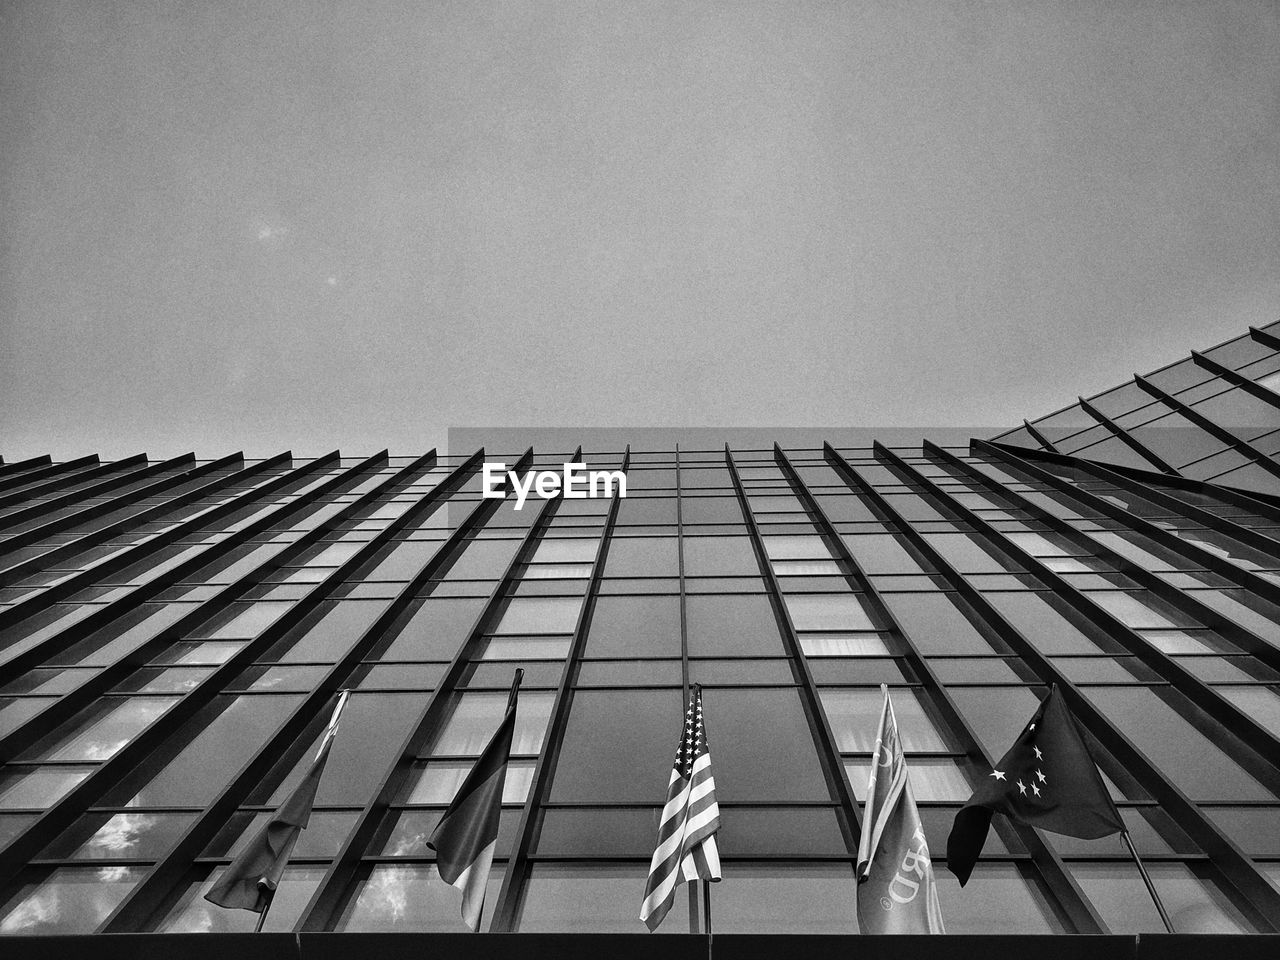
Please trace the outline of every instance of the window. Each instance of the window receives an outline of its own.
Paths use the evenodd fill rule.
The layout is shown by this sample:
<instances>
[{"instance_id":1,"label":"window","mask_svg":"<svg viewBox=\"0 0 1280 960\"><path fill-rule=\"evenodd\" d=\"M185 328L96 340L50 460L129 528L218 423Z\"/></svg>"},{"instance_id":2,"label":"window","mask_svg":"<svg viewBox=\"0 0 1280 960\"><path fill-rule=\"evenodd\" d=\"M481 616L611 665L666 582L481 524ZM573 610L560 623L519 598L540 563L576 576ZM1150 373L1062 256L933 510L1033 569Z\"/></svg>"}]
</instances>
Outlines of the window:
<instances>
[{"instance_id":1,"label":"window","mask_svg":"<svg viewBox=\"0 0 1280 960\"><path fill-rule=\"evenodd\" d=\"M822 688L819 694L838 747L843 752L873 752L884 697L879 690ZM946 751L948 746L926 713L915 693L899 688L890 691L903 748L906 753L924 751Z\"/></svg>"},{"instance_id":2,"label":"window","mask_svg":"<svg viewBox=\"0 0 1280 960\"><path fill-rule=\"evenodd\" d=\"M433 931L467 933L469 929L462 920L459 911L457 890L441 880L434 864L378 864L369 869L368 875L358 882L356 893L335 929L347 932L414 932ZM505 864L494 863L486 886L485 903L491 905L496 903L505 870ZM491 908L483 911L482 930L487 930L493 914ZM246 911L220 911L224 913L234 912L254 916Z\"/></svg>"},{"instance_id":3,"label":"window","mask_svg":"<svg viewBox=\"0 0 1280 960\"><path fill-rule=\"evenodd\" d=\"M1176 931L1181 934L1200 933L1235 933L1254 932L1252 927L1219 887L1210 879L1204 865L1162 862L1147 863L1148 871ZM1103 863L1086 863L1074 862L1069 867L1082 889L1113 933L1164 933L1164 926L1135 865L1127 862Z\"/></svg>"},{"instance_id":4,"label":"window","mask_svg":"<svg viewBox=\"0 0 1280 960\"><path fill-rule=\"evenodd\" d=\"M518 930L523 933L546 932L583 932L634 933L643 926L638 921L639 890L643 892L649 864L637 861L632 863L535 863L530 870ZM672 908L659 928L658 933L689 933L688 898L681 892L674 900ZM719 915L715 913L717 928Z\"/></svg>"},{"instance_id":5,"label":"window","mask_svg":"<svg viewBox=\"0 0 1280 960\"><path fill-rule=\"evenodd\" d=\"M110 867L63 867L55 869L44 879L28 881L8 905L0 909L0 934L46 935L51 934L92 933L126 896L146 872L144 868L114 866Z\"/></svg>"},{"instance_id":6,"label":"window","mask_svg":"<svg viewBox=\"0 0 1280 960\"><path fill-rule=\"evenodd\" d=\"M686 605L690 656L708 656L783 655L782 641L772 607L767 597L758 595L734 596L689 596Z\"/></svg>"},{"instance_id":7,"label":"window","mask_svg":"<svg viewBox=\"0 0 1280 960\"><path fill-rule=\"evenodd\" d=\"M876 629L857 596L850 594L806 594L802 595L787 595L784 600L796 631L827 630L851 631Z\"/></svg>"},{"instance_id":8,"label":"window","mask_svg":"<svg viewBox=\"0 0 1280 960\"><path fill-rule=\"evenodd\" d=\"M680 655L680 617L679 598L670 596L630 597L605 596L598 599L594 608L586 644L586 657L668 657Z\"/></svg>"},{"instance_id":9,"label":"window","mask_svg":"<svg viewBox=\"0 0 1280 960\"><path fill-rule=\"evenodd\" d=\"M498 634L570 634L575 631L582 604L581 598L532 597L511 599L493 631Z\"/></svg>"}]
</instances>

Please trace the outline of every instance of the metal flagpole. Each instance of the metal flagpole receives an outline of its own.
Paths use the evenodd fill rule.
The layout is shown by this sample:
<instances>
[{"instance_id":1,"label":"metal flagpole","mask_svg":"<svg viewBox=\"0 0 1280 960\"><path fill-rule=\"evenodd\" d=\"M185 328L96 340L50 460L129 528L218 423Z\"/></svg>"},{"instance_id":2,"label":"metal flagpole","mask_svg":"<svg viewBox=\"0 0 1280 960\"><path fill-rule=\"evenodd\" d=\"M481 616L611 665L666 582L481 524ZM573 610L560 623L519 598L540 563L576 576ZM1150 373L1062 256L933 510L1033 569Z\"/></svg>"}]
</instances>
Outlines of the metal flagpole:
<instances>
[{"instance_id":1,"label":"metal flagpole","mask_svg":"<svg viewBox=\"0 0 1280 960\"><path fill-rule=\"evenodd\" d=\"M260 913L254 932L261 933L271 905L274 899L274 892L266 888L265 884L259 881L260 888L267 898L264 908Z\"/></svg>"},{"instance_id":2,"label":"metal flagpole","mask_svg":"<svg viewBox=\"0 0 1280 960\"><path fill-rule=\"evenodd\" d=\"M1127 831L1121 831L1121 835L1139 871L1166 929L1170 933L1176 932L1154 885Z\"/></svg>"},{"instance_id":3,"label":"metal flagpole","mask_svg":"<svg viewBox=\"0 0 1280 960\"><path fill-rule=\"evenodd\" d=\"M523 668L516 668L514 675L513 683L510 689L508 699L507 708L509 711L516 702L519 689L521 685L524 673ZM473 932L478 933L482 932L483 926L483 918L484 906L487 898L482 898L477 916L477 921ZM501 807L499 804L499 818L500 816Z\"/></svg>"}]
</instances>

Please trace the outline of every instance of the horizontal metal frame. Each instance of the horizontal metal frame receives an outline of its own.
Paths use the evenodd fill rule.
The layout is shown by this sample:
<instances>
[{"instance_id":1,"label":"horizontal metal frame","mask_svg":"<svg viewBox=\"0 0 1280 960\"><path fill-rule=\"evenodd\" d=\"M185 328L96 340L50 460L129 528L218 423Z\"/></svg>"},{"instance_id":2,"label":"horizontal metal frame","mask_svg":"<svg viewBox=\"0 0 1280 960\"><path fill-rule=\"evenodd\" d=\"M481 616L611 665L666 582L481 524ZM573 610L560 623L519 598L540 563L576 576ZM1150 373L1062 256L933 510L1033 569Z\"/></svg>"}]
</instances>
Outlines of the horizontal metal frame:
<instances>
[{"instance_id":1,"label":"horizontal metal frame","mask_svg":"<svg viewBox=\"0 0 1280 960\"><path fill-rule=\"evenodd\" d=\"M1079 406L1088 414L1104 426L1109 432L1141 457L1153 465L1163 473L1181 475L1178 470L1157 455L1134 437L1127 431L1119 427L1111 418L1095 407L1082 397L1078 397ZM1079 450L1076 455L1081 455Z\"/></svg>"},{"instance_id":2,"label":"horizontal metal frame","mask_svg":"<svg viewBox=\"0 0 1280 960\"><path fill-rule=\"evenodd\" d=\"M75 540L54 546L35 556L0 569L0 585L8 585L121 534L137 528L155 518L169 514L222 488L256 475L268 460L247 469L225 475L186 493L97 529L77 536ZM143 499L201 479L211 473L243 463L242 454L234 454L141 488L111 504L97 505L67 515L14 536L0 543L0 551L6 552L34 545L46 538L114 512L125 509Z\"/></svg>"},{"instance_id":3,"label":"horizontal metal frame","mask_svg":"<svg viewBox=\"0 0 1280 960\"><path fill-rule=\"evenodd\" d=\"M1280 464L1257 449L1253 444L1213 421L1192 407L1166 392L1141 376L1136 376L1134 382L1150 395L1163 402L1173 410L1217 439L1244 455L1273 476L1280 477Z\"/></svg>"},{"instance_id":4,"label":"horizontal metal frame","mask_svg":"<svg viewBox=\"0 0 1280 960\"><path fill-rule=\"evenodd\" d=\"M1155 798L1175 822L1211 858L1224 877L1260 915L1270 930L1280 932L1280 895L1249 858L1122 732L1035 646L917 532L906 525L901 532L970 605L1026 663L1044 684L1057 684L1074 716L1146 791ZM966 509L938 487L922 477L922 485L945 512L963 519ZM999 544L1000 534L983 521L976 526Z\"/></svg>"},{"instance_id":5,"label":"horizontal metal frame","mask_svg":"<svg viewBox=\"0 0 1280 960\"><path fill-rule=\"evenodd\" d=\"M873 598L874 609L891 624L908 652L908 660L927 690L931 701L942 716L952 737L959 741L967 756L994 769L994 760L986 751L951 696L947 688L884 601L815 498L810 493L811 507L834 546L850 568L867 598ZM1006 820L995 823L997 831L1013 833L1026 848L1067 921L1080 933L1099 934L1108 932L1108 927L1065 866L1060 856L1039 830ZM870 482L829 444L826 449L827 462L855 496L861 494L888 529L891 524L908 531L910 526L901 515ZM914 531L905 538L907 547L924 565L943 570L936 561L946 563L930 544ZM1007 639L1002 624L989 622L974 625L982 634ZM974 610L981 617L981 608Z\"/></svg>"},{"instance_id":6,"label":"horizontal metal frame","mask_svg":"<svg viewBox=\"0 0 1280 960\"><path fill-rule=\"evenodd\" d=\"M518 922L528 868L540 820L541 809L548 795L562 746L571 704L578 663L585 645L621 501L616 495L611 500L592 564L592 572L583 594L581 606L547 723L546 731L516 829L515 841L509 856L501 887L493 909L489 928L491 932L514 932ZM625 474L630 464L630 450L628 446L620 468Z\"/></svg>"},{"instance_id":7,"label":"horizontal metal frame","mask_svg":"<svg viewBox=\"0 0 1280 960\"><path fill-rule=\"evenodd\" d=\"M482 502L452 533L412 579L398 599L388 606L334 663L328 664L325 676L308 690L305 700L274 731L192 823L174 845L99 927L99 932L121 932L142 929L181 882L193 862L250 795L277 784L308 749L328 717L327 707L336 693L345 685L355 683L364 670L362 660L415 598L414 585L450 562L457 546L474 528L479 514L490 506ZM394 540L397 533L439 510L481 465L483 450L453 469L448 477L425 494L339 569L343 575L366 564ZM435 460L430 456L406 467L390 484L392 491L399 485L397 479L416 474ZM336 574L319 586L326 599L342 581Z\"/></svg>"},{"instance_id":8,"label":"horizontal metal frame","mask_svg":"<svg viewBox=\"0 0 1280 960\"><path fill-rule=\"evenodd\" d=\"M387 770L303 911L295 929L302 931L322 931L331 928L354 893L353 885L360 867L360 862L392 801L406 783L414 762L427 744L437 734L457 691L457 683L470 660L470 654L486 631L490 622L508 602L507 591L517 577L518 570L536 548L539 535L555 514L560 498L545 499L516 551L441 678L389 764ZM533 465L533 448L529 448L511 470L519 475L527 472ZM510 494L510 479L505 477L499 489Z\"/></svg>"},{"instance_id":9,"label":"horizontal metal frame","mask_svg":"<svg viewBox=\"0 0 1280 960\"><path fill-rule=\"evenodd\" d=\"M313 504L318 493L336 490L359 474L348 471L338 475L343 482L331 482L312 492L310 502L297 505L291 503L212 544L159 576L130 590L84 619L76 622L21 653L0 662L0 685L7 684L30 668L39 665L97 630L159 595L189 575L251 541L256 536L272 527L274 518L291 515ZM122 570L149 557L159 548L166 547L262 501L282 490L308 482L314 474L340 463L340 456L336 451L264 483L214 508L179 524L83 573L51 587L31 600L52 594L53 598L29 610L24 601L0 613L0 628L7 628L97 582L102 575ZM291 458L287 452L272 461L288 462ZM11 618L4 615L15 610Z\"/></svg>"},{"instance_id":10,"label":"horizontal metal frame","mask_svg":"<svg viewBox=\"0 0 1280 960\"><path fill-rule=\"evenodd\" d=\"M1066 579L997 530L983 530L996 546L1048 587L1061 601L1154 671L1231 734L1220 745L1236 762L1269 780L1273 784L1280 782L1280 739L1209 686L1202 683L1179 662L1146 641L1138 632L1092 600L1088 592L1074 589ZM1101 543L1088 543L1089 549L1154 595L1211 626L1222 615ZM1012 490L1004 490L1001 495L1048 524L1052 521L1057 533L1077 543L1085 535ZM951 454L929 445L935 457L971 479L984 475ZM1238 626L1241 636L1249 635L1260 650L1259 661L1280 663L1280 651ZM1097 498L1060 480L1067 489L1060 491L1091 509ZM1019 468L1048 484L1051 475L1026 464ZM979 521L966 506L954 500L947 504L967 513ZM1138 517L1127 513L1128 523L1141 533ZM1242 752L1231 738L1236 738L1257 756ZM1258 759L1266 765L1266 771L1259 771ZM981 450L981 441L975 441L974 450ZM898 465L905 470L913 469L904 462ZM1221 630L1228 640L1235 638Z\"/></svg>"}]
</instances>

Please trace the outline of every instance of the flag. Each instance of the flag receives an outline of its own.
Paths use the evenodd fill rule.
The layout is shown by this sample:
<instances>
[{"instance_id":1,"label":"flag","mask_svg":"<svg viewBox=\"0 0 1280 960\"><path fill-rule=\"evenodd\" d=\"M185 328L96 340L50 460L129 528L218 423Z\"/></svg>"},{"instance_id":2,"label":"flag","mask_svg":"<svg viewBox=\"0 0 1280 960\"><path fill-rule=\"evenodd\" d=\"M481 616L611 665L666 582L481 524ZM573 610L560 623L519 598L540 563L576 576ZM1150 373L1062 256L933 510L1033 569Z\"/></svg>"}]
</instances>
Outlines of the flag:
<instances>
[{"instance_id":1,"label":"flag","mask_svg":"<svg viewBox=\"0 0 1280 960\"><path fill-rule=\"evenodd\" d=\"M720 824L703 715L701 687L695 684L684 719L684 725L669 781L667 799L661 815L657 845L653 854L640 914L650 931L656 930L673 904L679 882L701 880L719 881L722 876L715 836Z\"/></svg>"},{"instance_id":2,"label":"flag","mask_svg":"<svg viewBox=\"0 0 1280 960\"><path fill-rule=\"evenodd\" d=\"M437 853L437 869L442 879L462 892L461 918L474 930L478 930L486 887L496 845L505 779L515 725L518 691L524 671L517 668L504 716L498 728L462 784L427 843Z\"/></svg>"},{"instance_id":3,"label":"flag","mask_svg":"<svg viewBox=\"0 0 1280 960\"><path fill-rule=\"evenodd\" d=\"M302 830L307 826L318 787L349 692L344 690L340 694L316 755L303 779L250 843L238 855L204 896L206 900L223 907L246 909L262 914L268 909L293 849Z\"/></svg>"},{"instance_id":4,"label":"flag","mask_svg":"<svg viewBox=\"0 0 1280 960\"><path fill-rule=\"evenodd\" d=\"M882 684L884 699L869 778L857 862L857 909L860 931L865 934L941 934L945 932L929 850L910 785L896 721L887 686Z\"/></svg>"},{"instance_id":5,"label":"flag","mask_svg":"<svg viewBox=\"0 0 1280 960\"><path fill-rule=\"evenodd\" d=\"M1117 809L1071 715L1055 684L1019 737L956 816L947 844L947 865L964 886L985 842L992 814L999 811L1014 821L1053 832L1083 839L1096 839L1126 829Z\"/></svg>"}]
</instances>

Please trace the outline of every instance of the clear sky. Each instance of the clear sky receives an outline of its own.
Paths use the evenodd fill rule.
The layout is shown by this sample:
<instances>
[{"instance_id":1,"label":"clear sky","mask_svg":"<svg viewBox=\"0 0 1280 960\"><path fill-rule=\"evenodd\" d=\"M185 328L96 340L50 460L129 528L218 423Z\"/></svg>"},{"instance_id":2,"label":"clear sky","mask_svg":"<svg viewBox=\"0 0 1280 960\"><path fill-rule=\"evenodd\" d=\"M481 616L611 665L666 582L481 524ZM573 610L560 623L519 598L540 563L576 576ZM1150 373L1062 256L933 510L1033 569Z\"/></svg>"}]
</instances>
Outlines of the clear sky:
<instances>
[{"instance_id":1,"label":"clear sky","mask_svg":"<svg viewBox=\"0 0 1280 960\"><path fill-rule=\"evenodd\" d=\"M0 2L0 451L5 457L249 452L413 453L444 442L449 425L999 426L1041 414L1280 315L1280 4L1273 2L553 2Z\"/></svg>"}]
</instances>

